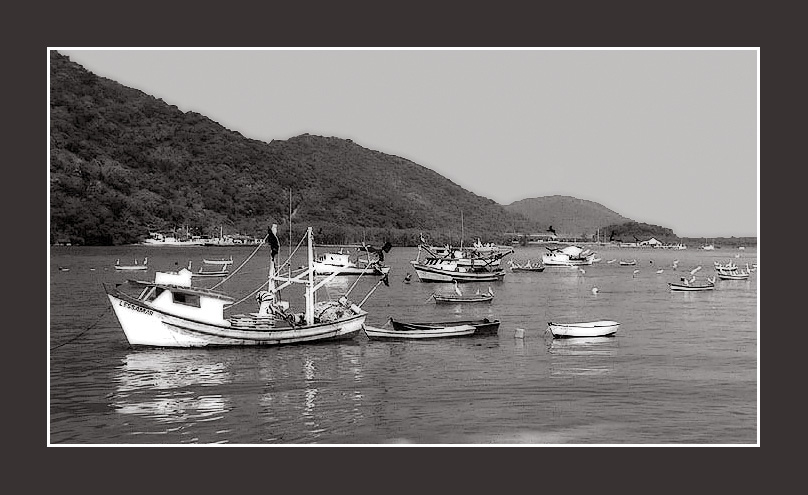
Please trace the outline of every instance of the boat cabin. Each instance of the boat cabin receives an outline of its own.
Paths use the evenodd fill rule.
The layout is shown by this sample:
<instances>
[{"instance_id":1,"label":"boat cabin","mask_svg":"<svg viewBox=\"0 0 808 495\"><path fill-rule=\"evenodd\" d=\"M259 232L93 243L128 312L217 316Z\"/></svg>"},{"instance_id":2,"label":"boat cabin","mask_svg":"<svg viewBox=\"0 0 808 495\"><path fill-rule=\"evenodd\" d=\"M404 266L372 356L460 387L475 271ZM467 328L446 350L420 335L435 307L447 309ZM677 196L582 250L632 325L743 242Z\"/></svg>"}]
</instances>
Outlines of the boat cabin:
<instances>
[{"instance_id":1,"label":"boat cabin","mask_svg":"<svg viewBox=\"0 0 808 495\"><path fill-rule=\"evenodd\" d=\"M153 308L170 314L195 320L201 322L219 325L229 325L229 321L224 318L224 306L235 301L231 297L206 289L153 283L135 282L136 284L145 286L137 299L143 301Z\"/></svg>"}]
</instances>

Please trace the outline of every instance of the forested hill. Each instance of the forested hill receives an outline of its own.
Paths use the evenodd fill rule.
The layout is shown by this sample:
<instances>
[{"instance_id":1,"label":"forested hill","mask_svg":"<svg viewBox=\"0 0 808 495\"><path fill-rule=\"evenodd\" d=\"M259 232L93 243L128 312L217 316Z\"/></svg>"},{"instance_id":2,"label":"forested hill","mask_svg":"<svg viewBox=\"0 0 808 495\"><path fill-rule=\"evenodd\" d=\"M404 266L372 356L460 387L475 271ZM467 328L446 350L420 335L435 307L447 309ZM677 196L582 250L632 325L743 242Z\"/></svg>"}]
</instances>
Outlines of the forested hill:
<instances>
[{"instance_id":1,"label":"forested hill","mask_svg":"<svg viewBox=\"0 0 808 495\"><path fill-rule=\"evenodd\" d=\"M614 224L621 224L633 221L597 203L568 196L555 195L521 200L506 206L508 210L514 213L518 213L539 224L542 232L546 231L550 226L559 236L576 237L594 237L599 230L602 236L604 227Z\"/></svg>"},{"instance_id":2,"label":"forested hill","mask_svg":"<svg viewBox=\"0 0 808 495\"><path fill-rule=\"evenodd\" d=\"M535 230L536 224L488 199L471 193L431 170L403 158L367 149L347 139L304 135L268 143L246 138L195 112L185 112L157 98L92 73L57 52L51 52L51 162L50 166L51 242L104 245L132 243L143 239L150 232L187 227L195 234L218 234L222 225L225 232L263 236L269 223L280 224L280 237L285 237L291 199L296 240L305 226L312 225L318 234L317 243L391 240L395 244L415 244L421 231L437 242L459 242L462 212L465 237L501 242L500 232Z\"/></svg>"}]
</instances>

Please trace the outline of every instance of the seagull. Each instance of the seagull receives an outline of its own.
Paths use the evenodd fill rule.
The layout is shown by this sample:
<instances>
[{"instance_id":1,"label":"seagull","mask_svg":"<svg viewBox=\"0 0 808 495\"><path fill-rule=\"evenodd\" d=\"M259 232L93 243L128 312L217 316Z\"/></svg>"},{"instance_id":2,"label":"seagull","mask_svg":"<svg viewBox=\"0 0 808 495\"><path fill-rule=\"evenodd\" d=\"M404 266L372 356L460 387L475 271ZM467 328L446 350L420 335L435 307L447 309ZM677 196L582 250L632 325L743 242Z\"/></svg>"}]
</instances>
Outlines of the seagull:
<instances>
[{"instance_id":1,"label":"seagull","mask_svg":"<svg viewBox=\"0 0 808 495\"><path fill-rule=\"evenodd\" d=\"M593 287L591 290L591 291L593 294L597 294L599 291L600 290L596 287Z\"/></svg>"},{"instance_id":2,"label":"seagull","mask_svg":"<svg viewBox=\"0 0 808 495\"><path fill-rule=\"evenodd\" d=\"M698 266L689 272L691 273L689 274L693 275L697 272L703 268L700 266Z\"/></svg>"},{"instance_id":3,"label":"seagull","mask_svg":"<svg viewBox=\"0 0 808 495\"><path fill-rule=\"evenodd\" d=\"M607 261L607 264L610 264L616 261L616 259L612 259L612 260Z\"/></svg>"},{"instance_id":4,"label":"seagull","mask_svg":"<svg viewBox=\"0 0 808 495\"><path fill-rule=\"evenodd\" d=\"M658 274L659 274L663 273L664 269L660 269L655 272Z\"/></svg>"},{"instance_id":5,"label":"seagull","mask_svg":"<svg viewBox=\"0 0 808 495\"><path fill-rule=\"evenodd\" d=\"M405 274L404 282L410 282L411 278L411 274L409 272Z\"/></svg>"},{"instance_id":6,"label":"seagull","mask_svg":"<svg viewBox=\"0 0 808 495\"><path fill-rule=\"evenodd\" d=\"M637 275L635 274L637 274L641 271L639 269L635 269L633 272L633 277Z\"/></svg>"},{"instance_id":7,"label":"seagull","mask_svg":"<svg viewBox=\"0 0 808 495\"><path fill-rule=\"evenodd\" d=\"M583 274L585 274L586 273L584 269L583 268L579 268L579 271Z\"/></svg>"}]
</instances>

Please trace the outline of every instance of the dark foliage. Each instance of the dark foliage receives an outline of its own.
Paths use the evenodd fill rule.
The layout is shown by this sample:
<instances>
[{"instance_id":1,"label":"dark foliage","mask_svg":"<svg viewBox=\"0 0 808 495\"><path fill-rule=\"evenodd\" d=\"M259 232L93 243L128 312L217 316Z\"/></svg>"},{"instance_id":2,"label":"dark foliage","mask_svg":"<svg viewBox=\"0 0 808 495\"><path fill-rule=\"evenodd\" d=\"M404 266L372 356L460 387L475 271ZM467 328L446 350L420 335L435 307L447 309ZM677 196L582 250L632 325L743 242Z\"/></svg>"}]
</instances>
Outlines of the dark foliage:
<instances>
[{"instance_id":1,"label":"dark foliage","mask_svg":"<svg viewBox=\"0 0 808 495\"><path fill-rule=\"evenodd\" d=\"M488 199L471 193L431 170L405 159L363 148L350 140L304 134L287 140L260 141L248 139L199 114L181 110L142 92L90 73L61 54L51 52L51 162L50 166L51 242L104 245L134 243L146 237L149 231L169 231L186 226L192 234L217 235L222 225L226 233L243 233L262 238L268 224L279 223L279 241L288 239L289 194L292 190L293 238L299 239L304 226L314 225L318 243L390 242L395 245L415 245L420 232L426 232L437 242L460 242L460 212L464 212L464 238L498 242L506 240L503 232L536 230L536 224Z\"/></svg>"}]
</instances>

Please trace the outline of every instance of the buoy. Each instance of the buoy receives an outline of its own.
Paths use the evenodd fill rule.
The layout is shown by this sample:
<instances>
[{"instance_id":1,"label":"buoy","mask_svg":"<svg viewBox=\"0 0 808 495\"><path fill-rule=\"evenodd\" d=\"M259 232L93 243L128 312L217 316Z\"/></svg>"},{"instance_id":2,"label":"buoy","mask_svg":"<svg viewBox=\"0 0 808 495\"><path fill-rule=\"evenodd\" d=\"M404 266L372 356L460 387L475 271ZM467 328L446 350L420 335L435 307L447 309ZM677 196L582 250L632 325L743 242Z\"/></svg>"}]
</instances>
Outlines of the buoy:
<instances>
[{"instance_id":1,"label":"buoy","mask_svg":"<svg viewBox=\"0 0 808 495\"><path fill-rule=\"evenodd\" d=\"M596 287L593 287L591 290L591 291L593 294L597 294L599 291L600 290Z\"/></svg>"},{"instance_id":2,"label":"buoy","mask_svg":"<svg viewBox=\"0 0 808 495\"><path fill-rule=\"evenodd\" d=\"M586 273L584 269L583 268L579 268L579 271L583 274L585 274Z\"/></svg>"},{"instance_id":3,"label":"buoy","mask_svg":"<svg viewBox=\"0 0 808 495\"><path fill-rule=\"evenodd\" d=\"M521 328L517 328L515 331L515 333L514 337L517 338L524 338L524 336L525 330Z\"/></svg>"}]
</instances>

